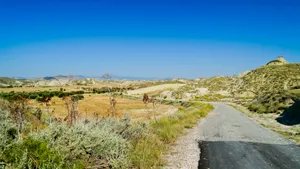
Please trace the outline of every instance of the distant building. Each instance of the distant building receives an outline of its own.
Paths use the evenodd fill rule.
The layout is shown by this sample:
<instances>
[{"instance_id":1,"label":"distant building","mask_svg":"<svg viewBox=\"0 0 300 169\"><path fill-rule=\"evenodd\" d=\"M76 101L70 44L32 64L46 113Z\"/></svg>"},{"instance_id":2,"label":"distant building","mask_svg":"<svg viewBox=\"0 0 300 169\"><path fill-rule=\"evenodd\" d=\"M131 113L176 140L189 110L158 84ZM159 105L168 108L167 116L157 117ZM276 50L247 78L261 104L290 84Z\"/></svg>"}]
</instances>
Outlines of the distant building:
<instances>
[{"instance_id":1,"label":"distant building","mask_svg":"<svg viewBox=\"0 0 300 169\"><path fill-rule=\"evenodd\" d=\"M275 60L273 60L267 63L266 66L281 65L288 64L288 62L282 57L284 56L277 56L279 57Z\"/></svg>"}]
</instances>

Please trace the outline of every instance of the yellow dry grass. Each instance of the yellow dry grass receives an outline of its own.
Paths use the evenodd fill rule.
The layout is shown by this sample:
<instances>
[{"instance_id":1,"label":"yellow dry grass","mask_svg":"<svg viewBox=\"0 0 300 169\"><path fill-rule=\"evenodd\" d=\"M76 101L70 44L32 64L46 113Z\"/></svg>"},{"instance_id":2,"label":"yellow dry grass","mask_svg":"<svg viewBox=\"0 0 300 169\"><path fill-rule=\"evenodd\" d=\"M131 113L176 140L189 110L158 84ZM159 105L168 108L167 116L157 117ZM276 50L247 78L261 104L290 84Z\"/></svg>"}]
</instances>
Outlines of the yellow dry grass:
<instances>
[{"instance_id":1,"label":"yellow dry grass","mask_svg":"<svg viewBox=\"0 0 300 169\"><path fill-rule=\"evenodd\" d=\"M117 101L116 108L116 113L118 118L122 118L125 113L129 115L133 120L146 120L150 119L154 117L154 113L158 117L174 113L177 109L177 107L167 105L163 105L157 104L153 110L151 105L149 104L147 109L142 101L136 101L118 97L116 100ZM79 114L80 118L97 118L96 113L100 117L106 117L111 116L111 111L109 101L109 97L104 95L90 94L85 94L84 99L79 101ZM53 117L64 119L68 114L66 106L64 101L60 98L54 97L51 102L50 111ZM45 110L46 109L45 105L42 105L36 101L31 101L31 105L36 107L40 107Z\"/></svg>"}]
</instances>

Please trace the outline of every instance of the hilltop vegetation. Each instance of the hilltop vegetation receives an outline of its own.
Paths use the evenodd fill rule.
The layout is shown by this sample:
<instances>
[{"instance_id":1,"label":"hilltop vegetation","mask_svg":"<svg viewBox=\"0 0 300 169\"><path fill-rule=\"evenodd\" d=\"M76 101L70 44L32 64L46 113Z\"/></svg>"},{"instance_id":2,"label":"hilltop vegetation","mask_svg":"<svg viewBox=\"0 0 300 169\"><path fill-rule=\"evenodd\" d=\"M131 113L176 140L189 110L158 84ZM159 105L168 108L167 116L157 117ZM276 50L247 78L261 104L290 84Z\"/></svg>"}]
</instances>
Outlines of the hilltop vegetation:
<instances>
[{"instance_id":1,"label":"hilltop vegetation","mask_svg":"<svg viewBox=\"0 0 300 169\"><path fill-rule=\"evenodd\" d=\"M0 77L0 88L5 88L18 87L28 83L28 81L24 80L11 78L5 77Z\"/></svg>"},{"instance_id":2,"label":"hilltop vegetation","mask_svg":"<svg viewBox=\"0 0 300 169\"><path fill-rule=\"evenodd\" d=\"M234 94L239 94L247 92L253 93L251 94L256 95L262 92L268 92L284 90L289 90L298 86L300 86L300 64L286 64L284 65L264 66L254 70L242 77L237 79L236 83L231 87Z\"/></svg>"},{"instance_id":3,"label":"hilltop vegetation","mask_svg":"<svg viewBox=\"0 0 300 169\"><path fill-rule=\"evenodd\" d=\"M208 94L213 95L221 94L227 97L238 98L253 98L258 95L262 93L269 92L276 92L284 90L288 90L300 88L300 64L284 64L278 65L263 66L254 70L246 72L240 75L236 76L218 76L210 78L200 78L192 81L188 81L186 85L181 87L175 91L173 93L174 98L181 99L187 97L190 99Z\"/></svg>"},{"instance_id":4,"label":"hilltop vegetation","mask_svg":"<svg viewBox=\"0 0 300 169\"><path fill-rule=\"evenodd\" d=\"M196 83L195 86L201 88L208 88L208 90L213 92L224 91L229 91L231 88L232 83L238 78L235 76L216 76L211 78L206 78L196 79Z\"/></svg>"}]
</instances>

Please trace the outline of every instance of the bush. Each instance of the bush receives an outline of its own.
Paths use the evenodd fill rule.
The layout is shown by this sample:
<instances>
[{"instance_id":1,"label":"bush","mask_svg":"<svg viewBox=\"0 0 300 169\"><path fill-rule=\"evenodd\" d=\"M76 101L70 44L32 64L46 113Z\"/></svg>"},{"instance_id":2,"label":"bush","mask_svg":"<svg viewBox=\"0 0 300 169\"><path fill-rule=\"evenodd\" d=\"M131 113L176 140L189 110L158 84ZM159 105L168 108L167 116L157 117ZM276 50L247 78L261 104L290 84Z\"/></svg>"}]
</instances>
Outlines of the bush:
<instances>
[{"instance_id":1,"label":"bush","mask_svg":"<svg viewBox=\"0 0 300 169\"><path fill-rule=\"evenodd\" d=\"M47 142L39 140L34 139L30 137L28 137L22 142L20 141L6 147L2 156L2 160L6 162L7 168L36 168L40 169L55 168L70 168L72 165L68 167L66 166L70 164L65 163L65 162L62 155L58 153L59 152L53 149L52 149L47 146Z\"/></svg>"},{"instance_id":2,"label":"bush","mask_svg":"<svg viewBox=\"0 0 300 169\"><path fill-rule=\"evenodd\" d=\"M14 91L7 93L0 93L0 98L2 98L6 100L13 101L14 101L21 98L24 99L37 99L38 101L42 101L46 99L47 98L51 98L55 96L62 98L62 97L67 96L76 95L80 97L82 100L84 92L85 91L62 92L64 91L59 90L61 91L49 91L31 92L12 92Z\"/></svg>"},{"instance_id":3,"label":"bush","mask_svg":"<svg viewBox=\"0 0 300 169\"><path fill-rule=\"evenodd\" d=\"M11 144L15 141L16 141L18 136L17 135L17 128L15 124L11 118L10 117L8 112L0 109L0 161L3 154L2 153L6 146L10 145Z\"/></svg>"},{"instance_id":4,"label":"bush","mask_svg":"<svg viewBox=\"0 0 300 169\"><path fill-rule=\"evenodd\" d=\"M129 141L130 140L134 142L140 139L142 135L146 129L144 124L140 123L131 124L130 120L128 117L121 120L111 119L104 119L98 122L91 121L86 123L80 122L76 124L70 128L64 124L53 124L53 126L39 133L34 134L34 137L47 142L50 148L52 148L61 153L67 155L63 158L69 161L67 163L74 163L74 160L79 159L86 161L89 159L101 159L105 161L107 165L113 168L127 168L132 165L129 153L131 151L132 147ZM92 166L94 164L88 164Z\"/></svg>"},{"instance_id":5,"label":"bush","mask_svg":"<svg viewBox=\"0 0 300 169\"><path fill-rule=\"evenodd\" d=\"M82 94L78 94L71 97L76 100L80 100L84 99L84 96Z\"/></svg>"},{"instance_id":6,"label":"bush","mask_svg":"<svg viewBox=\"0 0 300 169\"><path fill-rule=\"evenodd\" d=\"M66 124L58 123L53 123L52 126L45 129L39 132L35 132L30 134L23 139L18 140L16 127L7 113L0 112L0 162L3 161L8 168L82 168L98 166L99 168L100 162L102 167L121 168L128 168L132 166L131 157L129 153L135 149L131 143L137 143L144 138L144 133L149 133L144 123L131 123L130 118L126 116L123 120L109 119L103 119L98 122L91 121L87 122L79 122L70 128Z\"/></svg>"},{"instance_id":7,"label":"bush","mask_svg":"<svg viewBox=\"0 0 300 169\"><path fill-rule=\"evenodd\" d=\"M272 92L262 93L256 97L252 103L248 105L248 109L251 111L259 113L279 113L283 111L291 105L297 97L294 95L286 91L281 91L279 92Z\"/></svg>"}]
</instances>

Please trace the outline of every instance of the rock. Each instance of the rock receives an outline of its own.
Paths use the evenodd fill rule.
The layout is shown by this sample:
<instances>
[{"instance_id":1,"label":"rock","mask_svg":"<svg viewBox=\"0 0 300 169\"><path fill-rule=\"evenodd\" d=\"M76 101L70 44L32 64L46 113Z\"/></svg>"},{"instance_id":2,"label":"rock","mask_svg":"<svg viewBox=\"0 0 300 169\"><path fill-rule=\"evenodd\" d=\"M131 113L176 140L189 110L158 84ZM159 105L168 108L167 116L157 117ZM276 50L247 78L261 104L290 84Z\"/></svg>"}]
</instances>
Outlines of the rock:
<instances>
[{"instance_id":1,"label":"rock","mask_svg":"<svg viewBox=\"0 0 300 169\"><path fill-rule=\"evenodd\" d=\"M288 64L288 62L282 57L284 56L277 56L279 57L275 60L273 60L267 63L266 66L281 65Z\"/></svg>"}]
</instances>

